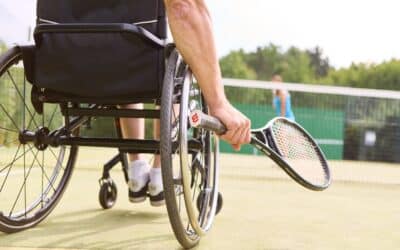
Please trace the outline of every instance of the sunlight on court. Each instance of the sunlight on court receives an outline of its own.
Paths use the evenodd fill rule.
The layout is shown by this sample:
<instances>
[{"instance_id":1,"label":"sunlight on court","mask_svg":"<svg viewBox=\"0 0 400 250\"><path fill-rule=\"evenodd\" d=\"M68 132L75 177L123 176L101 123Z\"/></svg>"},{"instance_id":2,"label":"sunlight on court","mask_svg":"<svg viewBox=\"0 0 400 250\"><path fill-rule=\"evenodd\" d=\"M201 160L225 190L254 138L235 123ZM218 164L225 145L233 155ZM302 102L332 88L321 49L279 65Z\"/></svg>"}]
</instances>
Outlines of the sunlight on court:
<instances>
[{"instance_id":1,"label":"sunlight on court","mask_svg":"<svg viewBox=\"0 0 400 250\"><path fill-rule=\"evenodd\" d=\"M397 164L339 161L330 161L333 172L333 185L324 192L315 192L305 189L287 177L279 167L265 157L224 154L221 157L221 180L220 187L224 200L224 205L210 233L202 239L197 249L390 249L394 249L400 245L400 239L397 228L400 221L400 200L395 198L400 190L400 175ZM171 229L165 207L159 208L152 207L146 202L142 204L133 204L128 202L127 190L119 165L112 172L112 177L117 183L119 193L116 206L109 210L103 210L98 203L98 194L99 186L97 181L101 174L101 166L116 153L117 150L80 148L77 165L66 193L60 203L48 218L34 228L15 234L0 234L0 247L7 249L100 249L180 249Z\"/></svg>"}]
</instances>

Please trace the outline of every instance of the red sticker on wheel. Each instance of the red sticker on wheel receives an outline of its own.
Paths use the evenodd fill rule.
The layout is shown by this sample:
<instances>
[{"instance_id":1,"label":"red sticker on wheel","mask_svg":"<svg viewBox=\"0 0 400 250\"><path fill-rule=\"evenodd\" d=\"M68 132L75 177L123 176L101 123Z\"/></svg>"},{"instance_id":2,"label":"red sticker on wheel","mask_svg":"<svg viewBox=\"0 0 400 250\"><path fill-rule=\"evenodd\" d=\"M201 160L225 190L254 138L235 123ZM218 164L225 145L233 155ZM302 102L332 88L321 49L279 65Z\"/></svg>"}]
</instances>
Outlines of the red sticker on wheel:
<instances>
[{"instance_id":1,"label":"red sticker on wheel","mask_svg":"<svg viewBox=\"0 0 400 250\"><path fill-rule=\"evenodd\" d=\"M194 113L191 118L192 118L192 121L194 124L198 122L199 121L199 117L197 113Z\"/></svg>"}]
</instances>

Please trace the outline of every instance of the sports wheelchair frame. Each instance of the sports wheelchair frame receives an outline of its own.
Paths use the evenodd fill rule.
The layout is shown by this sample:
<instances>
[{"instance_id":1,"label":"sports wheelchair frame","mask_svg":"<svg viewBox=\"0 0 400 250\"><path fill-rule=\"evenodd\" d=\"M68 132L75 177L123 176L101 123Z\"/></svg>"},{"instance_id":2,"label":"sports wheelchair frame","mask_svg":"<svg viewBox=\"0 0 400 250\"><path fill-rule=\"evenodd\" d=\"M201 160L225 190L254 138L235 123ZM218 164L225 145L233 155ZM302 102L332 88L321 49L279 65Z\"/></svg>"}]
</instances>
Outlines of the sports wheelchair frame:
<instances>
[{"instance_id":1,"label":"sports wheelchair frame","mask_svg":"<svg viewBox=\"0 0 400 250\"><path fill-rule=\"evenodd\" d=\"M215 216L222 206L222 198L218 191L218 138L210 131L190 127L188 117L191 110L198 109L208 113L207 105L198 86L194 81L190 70L172 44L166 44L166 24L164 7L161 0L135 0L85 1L39 0L37 6L38 19L34 34L35 45L13 47L0 57L0 230L9 234L33 227L46 218L58 203L66 188L76 163L79 146L118 148L119 153L104 165L100 183L99 202L104 209L111 208L116 200L117 188L109 173L112 167L120 162L127 182L127 153L142 153L161 154L163 184L167 210L172 228L179 243L186 248L193 247L211 227ZM160 140L142 140L122 138L120 117L159 119L161 125ZM97 138L80 136L80 128L89 122L92 117L113 117L118 138ZM120 105L140 102L160 104L160 109L137 110L121 108Z\"/></svg>"}]
</instances>

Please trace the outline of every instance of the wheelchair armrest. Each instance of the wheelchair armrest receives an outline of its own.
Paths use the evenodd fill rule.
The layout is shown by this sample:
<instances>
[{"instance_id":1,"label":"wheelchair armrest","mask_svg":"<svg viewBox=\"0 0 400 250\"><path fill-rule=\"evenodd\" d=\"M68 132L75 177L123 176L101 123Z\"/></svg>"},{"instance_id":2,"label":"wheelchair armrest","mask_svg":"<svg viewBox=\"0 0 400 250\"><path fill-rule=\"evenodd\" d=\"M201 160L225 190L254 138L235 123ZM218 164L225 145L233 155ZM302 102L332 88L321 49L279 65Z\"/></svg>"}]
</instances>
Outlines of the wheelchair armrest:
<instances>
[{"instance_id":1,"label":"wheelchair armrest","mask_svg":"<svg viewBox=\"0 0 400 250\"><path fill-rule=\"evenodd\" d=\"M34 34L35 41L37 41L41 34L48 33L102 33L107 32L124 33L128 33L136 35L152 45L156 47L165 48L166 44L165 40L163 40L154 35L150 32L143 28L133 24L121 23L78 23L73 23L69 24L41 24L37 25L35 29Z\"/></svg>"}]
</instances>

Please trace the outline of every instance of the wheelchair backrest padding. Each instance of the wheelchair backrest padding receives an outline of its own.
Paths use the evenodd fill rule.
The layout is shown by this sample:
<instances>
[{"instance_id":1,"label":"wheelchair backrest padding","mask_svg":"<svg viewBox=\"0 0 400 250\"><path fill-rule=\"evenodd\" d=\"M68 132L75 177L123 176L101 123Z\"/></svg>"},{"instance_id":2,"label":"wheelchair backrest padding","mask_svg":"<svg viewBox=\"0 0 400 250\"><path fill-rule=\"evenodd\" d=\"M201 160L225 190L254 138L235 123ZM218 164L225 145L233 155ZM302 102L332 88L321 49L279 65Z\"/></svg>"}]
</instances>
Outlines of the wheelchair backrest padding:
<instances>
[{"instance_id":1,"label":"wheelchair backrest padding","mask_svg":"<svg viewBox=\"0 0 400 250\"><path fill-rule=\"evenodd\" d=\"M157 48L148 44L140 37L122 32L95 32L66 33L61 32L40 34L34 53L33 63L31 73L27 72L27 77L30 82L38 87L52 90L62 93L85 97L98 97L103 98L119 96L135 95L158 96L160 91L164 67L164 53L163 48ZM38 24L50 24L56 26L60 24L117 23L126 23L131 24L136 23L160 38L164 38L165 31L165 15L162 0L38 0L37 7Z\"/></svg>"},{"instance_id":2,"label":"wheelchair backrest padding","mask_svg":"<svg viewBox=\"0 0 400 250\"><path fill-rule=\"evenodd\" d=\"M157 23L151 22L165 17L162 0L38 0L37 5L37 17L39 23L48 21L58 23L141 23L146 22L142 26L158 36L163 36L157 33Z\"/></svg>"}]
</instances>

